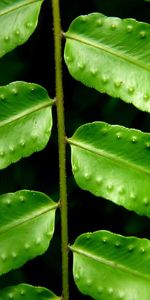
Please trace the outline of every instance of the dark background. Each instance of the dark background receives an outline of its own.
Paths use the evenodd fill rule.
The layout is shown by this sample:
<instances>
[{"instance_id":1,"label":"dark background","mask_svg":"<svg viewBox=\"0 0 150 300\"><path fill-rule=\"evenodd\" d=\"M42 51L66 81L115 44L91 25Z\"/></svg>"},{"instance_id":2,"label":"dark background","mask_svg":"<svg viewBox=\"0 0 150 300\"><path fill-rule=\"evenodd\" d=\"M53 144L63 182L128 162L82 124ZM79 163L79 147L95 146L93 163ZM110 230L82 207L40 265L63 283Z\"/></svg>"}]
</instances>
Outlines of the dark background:
<instances>
[{"instance_id":1,"label":"dark background","mask_svg":"<svg viewBox=\"0 0 150 300\"><path fill-rule=\"evenodd\" d=\"M139 216L106 200L94 196L87 192L80 190L77 186L72 176L70 164L70 150L68 146L67 154L68 190L69 226L69 240L71 244L79 234L89 231L93 231L101 229L105 229L126 235L133 235L150 238L149 227L150 229L150 222L147 218ZM119 124L124 126L137 128L147 132L150 132L150 118L147 113L141 112L131 105L126 104L118 99L113 99L106 95L99 93L92 89L85 87L80 83L75 81L69 74L63 61L64 77L64 84L66 127L66 133L69 138L72 135L77 127L84 123L88 122L101 120L113 124ZM54 66L53 51L53 30L51 8L51 1L45 0L42 6L38 25L36 30L27 43L8 54L0 60L0 85L4 85L16 80L23 80L40 84L46 88L52 98L55 96ZM57 201L59 197L58 192L58 160L57 137L56 112L55 107L53 109L53 116L54 124L51 139L46 147L43 151L34 154L30 157L8 167L0 172L0 194L10 192L14 192L20 189L30 189L42 191ZM1 277L0 287L14 284L22 282L48 287L57 294L61 294L61 265L60 242L60 216L58 211L56 217L56 225L55 234L50 247L44 255L33 260L24 265L21 269L11 272ZM87 14L93 12L100 12L108 16L117 16L123 18L135 18L140 21L149 22L150 16L150 4L141 0L77 0L75 1L65 0L60 2L61 7L62 25L63 30L67 31L69 25L74 18L82 14ZM70 292L70 300L91 299L80 294L77 290L73 282L72 275L70 274L71 287ZM70 271L72 264L72 256L70 253Z\"/></svg>"}]
</instances>

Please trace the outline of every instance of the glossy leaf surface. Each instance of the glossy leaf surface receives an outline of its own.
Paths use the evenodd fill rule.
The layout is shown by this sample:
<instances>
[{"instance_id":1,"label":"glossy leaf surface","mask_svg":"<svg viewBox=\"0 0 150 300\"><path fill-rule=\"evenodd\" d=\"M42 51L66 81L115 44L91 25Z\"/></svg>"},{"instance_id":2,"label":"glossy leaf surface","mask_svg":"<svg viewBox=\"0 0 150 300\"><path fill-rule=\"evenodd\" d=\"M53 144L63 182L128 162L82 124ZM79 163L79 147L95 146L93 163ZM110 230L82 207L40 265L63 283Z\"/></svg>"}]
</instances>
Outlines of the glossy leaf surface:
<instances>
[{"instance_id":1,"label":"glossy leaf surface","mask_svg":"<svg viewBox=\"0 0 150 300\"><path fill-rule=\"evenodd\" d=\"M126 102L131 103L141 110L150 112L150 38L150 25L145 23L139 22L133 19L126 19L122 20L115 17L107 17L99 13L95 13L84 16L81 16L74 20L65 35L67 39L65 49L65 61L72 76L86 85L95 89L103 93L107 93L114 97L120 98Z\"/></svg>"},{"instance_id":2,"label":"glossy leaf surface","mask_svg":"<svg viewBox=\"0 0 150 300\"><path fill-rule=\"evenodd\" d=\"M37 25L39 13L43 0L1 0L0 3L0 57L1 57L18 46L26 42L31 35L34 31Z\"/></svg>"},{"instance_id":3,"label":"glossy leaf surface","mask_svg":"<svg viewBox=\"0 0 150 300\"><path fill-rule=\"evenodd\" d=\"M101 196L127 208L136 212L139 214L150 217L150 191L149 187L150 179L150 134L133 129L129 129L122 126L112 125L102 122L95 122L80 126L71 139L67 139L71 146L72 158L72 167L74 176L77 183L81 188L90 192L97 196Z\"/></svg>"},{"instance_id":4,"label":"glossy leaf surface","mask_svg":"<svg viewBox=\"0 0 150 300\"><path fill-rule=\"evenodd\" d=\"M14 82L8 85L0 87L0 169L2 169L24 157L30 156L33 152L42 150L46 145L49 139L51 131L52 123L51 109L52 101L49 97L46 90L40 86L36 84L27 83L23 82Z\"/></svg>"},{"instance_id":5,"label":"glossy leaf surface","mask_svg":"<svg viewBox=\"0 0 150 300\"><path fill-rule=\"evenodd\" d=\"M125 237L105 231L96 231L98 232L84 234L78 237L71 249L73 252L74 260L73 267L74 279L79 289L83 294L91 296L94 300L116 300L120 299L127 300L149 300L150 290L150 241L145 239L140 239L133 237Z\"/></svg>"},{"instance_id":6,"label":"glossy leaf surface","mask_svg":"<svg viewBox=\"0 0 150 300\"><path fill-rule=\"evenodd\" d=\"M22 299L29 300L59 300L60 298L58 297L53 293L47 289L42 287L34 287L30 285L24 284L20 284L16 286L12 286L2 289L4 290L0 290L0 300L5 300L9 299L22 300Z\"/></svg>"},{"instance_id":7,"label":"glossy leaf surface","mask_svg":"<svg viewBox=\"0 0 150 300\"><path fill-rule=\"evenodd\" d=\"M45 252L48 247L54 231L55 211L57 207L57 203L53 202L49 197L44 194L39 192L29 191L24 190L13 193L4 194L0 196L0 275L9 271L17 268L23 265L27 261Z\"/></svg>"}]
</instances>

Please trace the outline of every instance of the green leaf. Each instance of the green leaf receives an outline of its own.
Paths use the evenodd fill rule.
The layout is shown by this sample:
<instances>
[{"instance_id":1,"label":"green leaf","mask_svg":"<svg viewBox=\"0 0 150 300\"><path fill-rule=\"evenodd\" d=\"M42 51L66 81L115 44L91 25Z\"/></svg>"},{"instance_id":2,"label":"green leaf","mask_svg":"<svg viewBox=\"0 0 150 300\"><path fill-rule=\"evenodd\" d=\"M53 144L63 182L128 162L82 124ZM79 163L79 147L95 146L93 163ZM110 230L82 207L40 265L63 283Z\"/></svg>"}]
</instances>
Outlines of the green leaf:
<instances>
[{"instance_id":1,"label":"green leaf","mask_svg":"<svg viewBox=\"0 0 150 300\"><path fill-rule=\"evenodd\" d=\"M20 284L16 286L12 286L2 289L4 290L0 290L0 300L6 300L10 299L21 300L23 299L28 300L59 300L60 298L58 297L53 293L47 289L42 287L34 287L30 285L24 284Z\"/></svg>"},{"instance_id":2,"label":"green leaf","mask_svg":"<svg viewBox=\"0 0 150 300\"><path fill-rule=\"evenodd\" d=\"M52 125L51 106L53 102L49 97L47 91L39 85L35 84L28 83L22 82L14 82L8 85L0 87L0 170L6 167L12 163L17 161L24 157L30 156L33 152L42 150L46 145L49 139Z\"/></svg>"},{"instance_id":3,"label":"green leaf","mask_svg":"<svg viewBox=\"0 0 150 300\"><path fill-rule=\"evenodd\" d=\"M117 300L121 299L126 300L149 300L150 292L150 241L145 239L140 239L133 237L125 237L106 231L96 231L98 232L84 234L78 237L73 246L70 247L73 252L74 259L73 268L74 277L76 284L81 292L92 297L96 300Z\"/></svg>"},{"instance_id":4,"label":"green leaf","mask_svg":"<svg viewBox=\"0 0 150 300\"><path fill-rule=\"evenodd\" d=\"M33 191L29 191L23 190L15 193L11 193L5 194L0 196L0 275L9 271L17 268L23 265L24 263L33 258L44 253L48 247L54 231L55 211L58 205L58 204L52 201L49 197L42 193Z\"/></svg>"},{"instance_id":5,"label":"green leaf","mask_svg":"<svg viewBox=\"0 0 150 300\"><path fill-rule=\"evenodd\" d=\"M102 122L96 122L82 125L68 141L71 145L72 159L72 167L74 176L77 183L81 188L91 192L92 193L97 196L101 196L112 201L117 204L121 205L142 215L150 216L150 190L149 186L150 182L150 134L116 125L112 125Z\"/></svg>"},{"instance_id":6,"label":"green leaf","mask_svg":"<svg viewBox=\"0 0 150 300\"><path fill-rule=\"evenodd\" d=\"M120 98L126 102L131 103L141 110L150 112L150 38L150 25L145 23L139 22L133 19L126 19L122 20L115 17L107 17L99 13L95 13L84 16L81 16L74 20L65 35L67 39L65 49L65 61L72 76L86 85L95 89L103 93L107 93L112 96Z\"/></svg>"},{"instance_id":7,"label":"green leaf","mask_svg":"<svg viewBox=\"0 0 150 300\"><path fill-rule=\"evenodd\" d=\"M0 57L1 57L18 46L26 42L31 35L34 31L37 25L39 13L43 0L1 0L0 3Z\"/></svg>"}]
</instances>

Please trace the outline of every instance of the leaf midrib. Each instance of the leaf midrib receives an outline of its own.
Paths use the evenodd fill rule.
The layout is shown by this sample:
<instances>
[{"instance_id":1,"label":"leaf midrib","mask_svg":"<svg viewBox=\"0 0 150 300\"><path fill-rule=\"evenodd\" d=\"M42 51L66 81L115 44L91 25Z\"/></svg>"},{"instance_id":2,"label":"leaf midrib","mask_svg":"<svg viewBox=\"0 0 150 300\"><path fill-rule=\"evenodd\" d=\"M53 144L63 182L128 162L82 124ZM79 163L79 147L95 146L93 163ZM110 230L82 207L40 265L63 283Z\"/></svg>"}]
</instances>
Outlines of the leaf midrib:
<instances>
[{"instance_id":1,"label":"leaf midrib","mask_svg":"<svg viewBox=\"0 0 150 300\"><path fill-rule=\"evenodd\" d=\"M99 49L112 55L116 57L118 57L123 60L147 71L150 71L150 67L149 67L145 64L143 64L139 61L138 61L131 57L124 54L117 50L115 52L112 48L105 45L99 42L99 44L95 43L93 42L95 41L90 42L83 38L79 38L77 35L71 34L67 32L68 33L64 33L64 35L66 38L74 40L80 43L82 43L86 45L91 46L91 47Z\"/></svg>"},{"instance_id":2,"label":"leaf midrib","mask_svg":"<svg viewBox=\"0 0 150 300\"><path fill-rule=\"evenodd\" d=\"M68 143L75 146L87 151L88 151L97 155L101 156L110 160L116 163L121 166L124 165L131 168L131 169L135 169L136 171L141 172L145 175L149 177L150 175L150 171L147 170L142 167L135 164L130 161L124 160L123 159L119 157L109 153L104 150L97 149L89 146L90 145L85 144L75 141L75 142L71 139L67 139Z\"/></svg>"},{"instance_id":3,"label":"leaf midrib","mask_svg":"<svg viewBox=\"0 0 150 300\"><path fill-rule=\"evenodd\" d=\"M23 218L23 220L19 221L20 222L16 221L12 223L14 225L9 224L4 226L2 230L0 230L0 236L4 234L5 234L11 230L12 230L18 227L35 219L52 210L56 209L58 206L58 204L57 203L50 207L47 207L40 211L40 213L37 213L32 216L33 217L28 217L28 216Z\"/></svg>"},{"instance_id":4,"label":"leaf midrib","mask_svg":"<svg viewBox=\"0 0 150 300\"><path fill-rule=\"evenodd\" d=\"M6 119L2 121L0 121L0 128L6 125L14 122L31 114L38 111L48 107L52 105L56 101L52 100L47 100L49 101L44 102L44 104L39 104L35 106L25 110L17 114L18 115L11 116Z\"/></svg>"},{"instance_id":5,"label":"leaf midrib","mask_svg":"<svg viewBox=\"0 0 150 300\"><path fill-rule=\"evenodd\" d=\"M74 252L78 254L80 254L103 264L112 267L114 269L118 269L126 273L128 273L135 276L139 277L143 279L143 278L150 281L150 276L146 274L140 273L139 271L135 270L132 269L113 261L111 261L101 256L101 257L90 253L80 249L74 248L74 246L70 246L69 248Z\"/></svg>"},{"instance_id":6,"label":"leaf midrib","mask_svg":"<svg viewBox=\"0 0 150 300\"><path fill-rule=\"evenodd\" d=\"M13 11L17 11L16 10L26 6L29 6L31 4L35 4L37 2L41 2L42 4L43 0L36 0L38 1L32 0L28 0L28 4L26 1L21 2L23 3L15 4L15 6L8 6L5 10L5 8L0 11L0 16L2 16L6 14L12 13Z\"/></svg>"}]
</instances>

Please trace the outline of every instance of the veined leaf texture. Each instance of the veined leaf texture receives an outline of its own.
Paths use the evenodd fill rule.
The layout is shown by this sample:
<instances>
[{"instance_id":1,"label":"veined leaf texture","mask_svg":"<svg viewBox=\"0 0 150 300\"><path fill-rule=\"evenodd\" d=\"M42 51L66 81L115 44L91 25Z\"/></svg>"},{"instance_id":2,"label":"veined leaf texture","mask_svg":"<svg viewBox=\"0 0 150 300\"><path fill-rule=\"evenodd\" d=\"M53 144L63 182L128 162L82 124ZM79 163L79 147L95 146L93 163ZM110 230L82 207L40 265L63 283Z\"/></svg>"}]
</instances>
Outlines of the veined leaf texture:
<instances>
[{"instance_id":1,"label":"veined leaf texture","mask_svg":"<svg viewBox=\"0 0 150 300\"><path fill-rule=\"evenodd\" d=\"M121 99L126 102L131 103L141 110L150 112L150 38L150 24L139 22L133 19L127 19L121 20L120 18L112 17L106 17L105 15L98 13L93 13L85 16L80 16L73 21L65 35L66 39L65 54L65 60L68 67L69 71L74 78L82 82L82 83L99 91Z\"/></svg>"},{"instance_id":2,"label":"veined leaf texture","mask_svg":"<svg viewBox=\"0 0 150 300\"><path fill-rule=\"evenodd\" d=\"M97 196L101 196L112 201L117 204L134 211L139 214L150 217L150 191L149 187L150 177L150 134L134 129L130 129L117 125L111 125L104 122L94 122L80 126L73 136L68 141L71 146L71 154L73 174L77 183L81 188L90 192Z\"/></svg>"}]
</instances>

